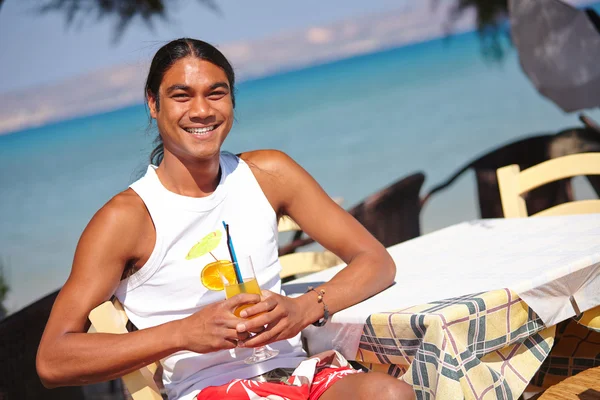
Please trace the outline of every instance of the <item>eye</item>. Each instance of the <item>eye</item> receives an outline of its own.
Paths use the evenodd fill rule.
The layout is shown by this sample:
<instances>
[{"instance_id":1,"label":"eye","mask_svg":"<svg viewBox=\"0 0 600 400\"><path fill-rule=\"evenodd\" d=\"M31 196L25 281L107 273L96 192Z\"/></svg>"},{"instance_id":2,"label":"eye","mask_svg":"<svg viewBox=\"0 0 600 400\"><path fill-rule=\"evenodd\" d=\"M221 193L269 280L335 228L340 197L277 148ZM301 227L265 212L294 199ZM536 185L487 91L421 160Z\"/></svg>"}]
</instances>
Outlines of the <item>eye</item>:
<instances>
[{"instance_id":1,"label":"eye","mask_svg":"<svg viewBox=\"0 0 600 400\"><path fill-rule=\"evenodd\" d=\"M222 98L228 94L228 92L224 91L212 91L214 92L209 93L208 97L212 100L217 100Z\"/></svg>"},{"instance_id":2,"label":"eye","mask_svg":"<svg viewBox=\"0 0 600 400\"><path fill-rule=\"evenodd\" d=\"M177 93L171 96L174 98L188 98L189 96L188 94L184 93Z\"/></svg>"}]
</instances>

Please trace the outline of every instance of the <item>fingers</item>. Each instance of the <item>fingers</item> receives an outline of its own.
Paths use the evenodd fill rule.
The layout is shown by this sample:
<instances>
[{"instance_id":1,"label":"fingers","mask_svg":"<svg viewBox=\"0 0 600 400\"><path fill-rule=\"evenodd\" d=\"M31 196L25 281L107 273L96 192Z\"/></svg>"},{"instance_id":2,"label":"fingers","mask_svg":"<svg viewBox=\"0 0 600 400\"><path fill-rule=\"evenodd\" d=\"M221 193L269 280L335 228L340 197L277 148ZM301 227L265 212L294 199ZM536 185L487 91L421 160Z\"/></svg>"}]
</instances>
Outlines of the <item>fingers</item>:
<instances>
[{"instance_id":1,"label":"fingers","mask_svg":"<svg viewBox=\"0 0 600 400\"><path fill-rule=\"evenodd\" d=\"M262 313L266 313L272 311L277 306L278 302L276 296L271 296L264 298L264 300L256 304L241 311L240 317L245 318L252 318L252 317Z\"/></svg>"},{"instance_id":2,"label":"fingers","mask_svg":"<svg viewBox=\"0 0 600 400\"><path fill-rule=\"evenodd\" d=\"M252 304L259 303L261 299L259 295L246 293L242 293L234 296L226 300L225 300L224 304L226 308L233 312L237 307L243 304Z\"/></svg>"},{"instance_id":3,"label":"fingers","mask_svg":"<svg viewBox=\"0 0 600 400\"><path fill-rule=\"evenodd\" d=\"M273 325L268 327L262 332L243 341L238 342L238 347L244 347L248 348L261 346L277 341L281 339L281 330L277 327L277 323Z\"/></svg>"},{"instance_id":4,"label":"fingers","mask_svg":"<svg viewBox=\"0 0 600 400\"><path fill-rule=\"evenodd\" d=\"M217 335L218 338L219 336L228 341L232 341L236 342L239 340L246 340L249 335L248 333L241 333L239 332L235 329L224 329L220 335Z\"/></svg>"},{"instance_id":5,"label":"fingers","mask_svg":"<svg viewBox=\"0 0 600 400\"><path fill-rule=\"evenodd\" d=\"M258 327L256 329L248 330L248 334L249 333L257 334L263 332L265 330L265 326L262 326Z\"/></svg>"},{"instance_id":6,"label":"fingers","mask_svg":"<svg viewBox=\"0 0 600 400\"><path fill-rule=\"evenodd\" d=\"M211 324L215 327L221 327L225 329L230 330L231 329L235 331L237 326L245 321L244 319L237 317L229 307L225 307L227 311L224 310L219 313L213 314L210 319Z\"/></svg>"},{"instance_id":7,"label":"fingers","mask_svg":"<svg viewBox=\"0 0 600 400\"><path fill-rule=\"evenodd\" d=\"M247 340L249 334L240 334L234 329L222 329L215 331L210 337L196 338L197 345L192 346L192 351L197 348L208 348L204 352L209 352L227 349L232 349L238 347L238 343L241 341Z\"/></svg>"},{"instance_id":8,"label":"fingers","mask_svg":"<svg viewBox=\"0 0 600 400\"><path fill-rule=\"evenodd\" d=\"M271 312L273 313L264 314L254 318L250 320L246 320L236 325L236 329L238 333L248 332L255 333L260 335L278 325L283 318L282 316L278 316L278 314Z\"/></svg>"}]
</instances>

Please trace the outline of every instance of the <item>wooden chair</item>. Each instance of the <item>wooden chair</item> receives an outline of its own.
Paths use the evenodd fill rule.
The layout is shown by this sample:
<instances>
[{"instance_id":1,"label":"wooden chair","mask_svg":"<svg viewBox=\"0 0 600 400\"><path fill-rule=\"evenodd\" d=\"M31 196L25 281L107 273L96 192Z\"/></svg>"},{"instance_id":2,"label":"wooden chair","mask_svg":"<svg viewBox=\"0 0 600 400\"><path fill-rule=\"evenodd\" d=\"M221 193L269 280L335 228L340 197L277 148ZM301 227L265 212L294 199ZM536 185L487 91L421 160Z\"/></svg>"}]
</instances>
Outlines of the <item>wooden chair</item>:
<instances>
[{"instance_id":1,"label":"wooden chair","mask_svg":"<svg viewBox=\"0 0 600 400\"><path fill-rule=\"evenodd\" d=\"M280 256L279 260L283 270L280 274L281 279L285 281L297 275L311 273L320 271L344 263L341 259L334 254L328 251L317 251L313 252L304 252L292 253ZM299 225L288 216L283 216L278 223L278 232L288 232L292 231L297 233L295 237L300 238L302 231ZM335 200L339 204L342 200Z\"/></svg>"},{"instance_id":2,"label":"wooden chair","mask_svg":"<svg viewBox=\"0 0 600 400\"><path fill-rule=\"evenodd\" d=\"M497 174L503 210L505 218L527 217L528 213L523 195L535 188L551 182L580 175L600 175L600 153L580 153L557 158L546 161L525 170L521 171L518 165L511 165L497 169ZM541 211L532 216L544 216L591 213L600 213L600 200L583 200L560 204Z\"/></svg>"},{"instance_id":3,"label":"wooden chair","mask_svg":"<svg viewBox=\"0 0 600 400\"><path fill-rule=\"evenodd\" d=\"M88 332L92 334L96 332L104 333L121 334L127 333L126 325L129 320L120 302L116 299L105 302L91 311L89 317L92 324ZM136 371L130 373L122 377L123 383L131 395L134 400L163 400L160 391L154 380L154 375L159 365L157 361Z\"/></svg>"}]
</instances>

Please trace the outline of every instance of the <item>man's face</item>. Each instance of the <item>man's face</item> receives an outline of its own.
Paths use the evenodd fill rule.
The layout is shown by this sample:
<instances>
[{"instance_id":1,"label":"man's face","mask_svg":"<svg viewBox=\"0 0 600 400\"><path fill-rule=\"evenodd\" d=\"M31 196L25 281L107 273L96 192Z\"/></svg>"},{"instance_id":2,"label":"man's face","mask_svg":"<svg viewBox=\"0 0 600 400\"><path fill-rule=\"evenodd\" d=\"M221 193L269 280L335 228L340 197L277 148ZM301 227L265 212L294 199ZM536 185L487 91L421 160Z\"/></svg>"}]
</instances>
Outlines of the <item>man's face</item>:
<instances>
[{"instance_id":1,"label":"man's face","mask_svg":"<svg viewBox=\"0 0 600 400\"><path fill-rule=\"evenodd\" d=\"M230 87L226 74L221 68L207 61L189 56L176 61L164 75L159 88L160 108L156 108L156 99L150 98L148 103L152 117L156 119L158 128L164 144L165 155L168 151L183 161L197 161L211 159L219 154L221 146L228 134L233 124L233 107Z\"/></svg>"}]
</instances>

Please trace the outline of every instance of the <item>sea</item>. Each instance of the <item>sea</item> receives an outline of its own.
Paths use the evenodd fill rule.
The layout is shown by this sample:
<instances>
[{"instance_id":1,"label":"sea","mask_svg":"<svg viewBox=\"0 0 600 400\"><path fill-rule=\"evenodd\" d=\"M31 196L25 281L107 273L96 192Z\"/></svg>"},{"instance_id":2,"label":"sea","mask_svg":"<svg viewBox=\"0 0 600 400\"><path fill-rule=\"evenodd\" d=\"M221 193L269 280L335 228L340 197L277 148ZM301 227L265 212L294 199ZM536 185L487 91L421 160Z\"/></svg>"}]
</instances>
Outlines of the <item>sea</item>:
<instances>
[{"instance_id":1,"label":"sea","mask_svg":"<svg viewBox=\"0 0 600 400\"><path fill-rule=\"evenodd\" d=\"M421 171L427 176L422 193L444 180L463 165L498 146L531 135L553 132L580 125L576 114L566 114L539 94L520 69L515 49L509 49L502 62L493 62L482 55L480 41L476 33L466 33L447 39L438 39L240 83L237 87L236 121L223 148L234 153L256 149L270 148L285 151L313 175L331 196L343 198L343 206L349 208L375 192L414 172ZM94 213L115 194L127 188L145 169L156 132L150 125L145 107L141 104L118 110L74 119L0 136L0 260L11 290L5 303L10 313L59 288L67 279L79 236ZM421 212L421 232L425 233L479 217L474 175L470 172L465 174L450 188L432 198ZM593 198L591 188L581 179L576 184L576 197ZM600 110L591 110L587 114L600 122Z\"/></svg>"}]
</instances>

